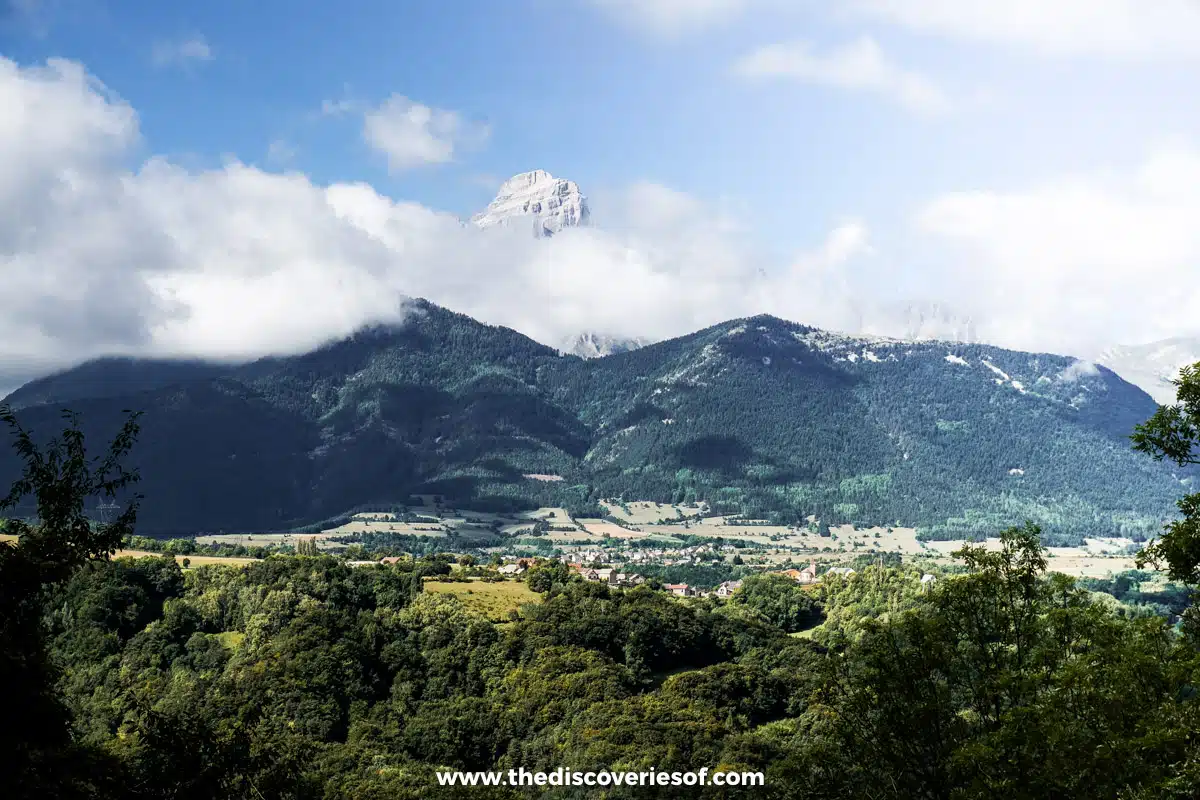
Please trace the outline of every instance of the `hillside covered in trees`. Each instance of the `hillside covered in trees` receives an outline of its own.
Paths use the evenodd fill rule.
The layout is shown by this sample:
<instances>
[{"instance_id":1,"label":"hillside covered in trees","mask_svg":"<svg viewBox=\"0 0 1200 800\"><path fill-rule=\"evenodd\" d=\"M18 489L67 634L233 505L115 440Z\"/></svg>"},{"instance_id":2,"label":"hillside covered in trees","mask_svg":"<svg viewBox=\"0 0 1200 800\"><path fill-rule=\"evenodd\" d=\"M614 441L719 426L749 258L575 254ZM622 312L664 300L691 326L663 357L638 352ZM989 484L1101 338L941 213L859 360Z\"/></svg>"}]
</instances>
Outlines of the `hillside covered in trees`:
<instances>
[{"instance_id":1,"label":"hillside covered in trees","mask_svg":"<svg viewBox=\"0 0 1200 800\"><path fill-rule=\"evenodd\" d=\"M247 569L208 566L182 575L173 559L125 559L86 567L50 597L50 654L62 670L57 687L70 714L73 741L94 760L56 774L58 798L71 796L72 780L128 797L401 798L476 796L438 788L435 769L697 770L703 767L766 772L768 789L739 794L694 790L695 797L992 797L1001 789L1020 797L1173 797L1171 785L1194 787L1198 713L1185 688L1200 676L1196 659L1158 619L1125 619L1102 609L1067 583L1004 575L996 563L923 598L912 592L913 574L887 570L888 585L851 620L844 601L829 622L826 646L787 636L748 603L686 603L647 589L624 591L580 583L557 586L508 625L493 625L449 596L421 593L422 563L354 570L329 558L274 557ZM995 658L988 636L1023 642L1026 649ZM671 789L640 789L609 797L672 797ZM1012 562L1020 563L1035 544L1013 539ZM1006 609L1000 597L1019 586L1019 605Z\"/></svg>"},{"instance_id":2,"label":"hillside covered in trees","mask_svg":"<svg viewBox=\"0 0 1200 800\"><path fill-rule=\"evenodd\" d=\"M425 577L448 571L438 556L356 567L331 556L272 556L244 567L206 566L184 572L172 556L109 560L112 553L136 528L137 496L109 523L96 524L87 517L87 498L119 496L138 483L124 463L137 439L137 418L126 420L107 452L90 453L77 424L43 447L7 413L23 473L0 505L9 512L25 499L37 506L34 520L8 517L6 531L17 539L0 545L0 681L7 693L0 745L7 794L16 798L256 798L260 800L469 797L478 790L439 786L436 774L449 770L761 771L767 784L751 788L695 787L687 796L968 800L996 797L1182 800L1200 791L1200 621L1192 604L1174 626L1148 608L1104 601L1066 576L1047 573L1040 530L1031 524L1003 531L999 551L967 545L960 553L963 569L926 585L918 569L883 564L822 582L816 593L779 575L748 575L733 599L680 599L647 586L626 590L578 580L560 563L531 568L529 586L541 595L497 623L452 596L426 593ZM1161 409L1133 435L1138 450L1185 466L1199 461L1200 380L1188 372L1179 407ZM1142 554L1191 589L1200 583L1200 492L1178 500L1179 518ZM675 787L606 789L604 797L679 797ZM537 796L569 798L597 796L587 789L559 788ZM508 787L487 790L490 798L531 796ZM1135 599L1133 582L1110 589Z\"/></svg>"},{"instance_id":3,"label":"hillside covered in trees","mask_svg":"<svg viewBox=\"0 0 1200 800\"><path fill-rule=\"evenodd\" d=\"M589 361L560 354L517 333L419 302L406 325L369 329L301 356L269 358L241 366L107 359L30 383L6 399L35 433L52 433L63 407L80 412L90 435L110 436L127 408L144 411L142 439L132 457L145 475L142 531L151 534L293 529L371 504L404 502L413 492L438 493L459 507L496 511L551 505L583 509L612 496L668 502L706 501L715 510L764 517L790 524L813 514L824 522L919 526L927 538L983 535L1027 518L1039 523L1052 543L1075 541L1086 535L1152 536L1189 474L1129 450L1128 431L1156 410L1151 398L1107 370L1059 356L1021 353L983 346L856 339L766 317L735 321L641 349ZM16 464L0 455L0 478L13 477ZM529 480L527 474L562 476L559 482Z\"/></svg>"}]
</instances>

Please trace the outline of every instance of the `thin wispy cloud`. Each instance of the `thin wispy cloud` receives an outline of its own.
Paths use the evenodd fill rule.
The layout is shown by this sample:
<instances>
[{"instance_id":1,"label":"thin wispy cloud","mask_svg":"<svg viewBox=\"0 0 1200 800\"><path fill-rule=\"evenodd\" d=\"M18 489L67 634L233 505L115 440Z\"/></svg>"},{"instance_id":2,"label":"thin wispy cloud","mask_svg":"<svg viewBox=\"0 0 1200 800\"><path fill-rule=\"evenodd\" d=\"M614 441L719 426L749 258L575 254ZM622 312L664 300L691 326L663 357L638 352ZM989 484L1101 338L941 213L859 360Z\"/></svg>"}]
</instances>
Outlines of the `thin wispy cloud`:
<instances>
[{"instance_id":1,"label":"thin wispy cloud","mask_svg":"<svg viewBox=\"0 0 1200 800\"><path fill-rule=\"evenodd\" d=\"M674 36L696 32L737 17L752 5L756 0L585 0L593 6L629 27L654 35Z\"/></svg>"},{"instance_id":2,"label":"thin wispy cloud","mask_svg":"<svg viewBox=\"0 0 1200 800\"><path fill-rule=\"evenodd\" d=\"M279 166L286 165L292 162L299 151L296 146L284 139L275 139L269 143L266 154L267 163Z\"/></svg>"},{"instance_id":3,"label":"thin wispy cloud","mask_svg":"<svg viewBox=\"0 0 1200 800\"><path fill-rule=\"evenodd\" d=\"M356 112L362 109L361 104L347 98L333 100L324 100L321 106L320 115L328 117L337 117Z\"/></svg>"},{"instance_id":4,"label":"thin wispy cloud","mask_svg":"<svg viewBox=\"0 0 1200 800\"><path fill-rule=\"evenodd\" d=\"M378 106L367 111L364 117L363 137L370 146L386 156L390 170L399 171L423 165L447 163L453 160L458 149L464 146L476 146L482 144L491 133L487 127L470 122L457 112L427 106L400 95L394 94Z\"/></svg>"},{"instance_id":5,"label":"thin wispy cloud","mask_svg":"<svg viewBox=\"0 0 1200 800\"><path fill-rule=\"evenodd\" d=\"M1018 191L948 191L925 205L916 218L917 230L944 241L958 258L941 279L958 284L960 294L986 298L991 305L994 329L989 332L1020 348L1034 349L1049 343L1080 355L1092 354L1102 341L1149 341L1200 330L1194 310L1200 307L1200 283L1196 279L1200 253L1200 232L1194 222L1200 215L1200 149L1177 147L1156 152L1135 170L1124 173L1066 175ZM1147 287L1172 287L1169 292L1147 291ZM962 263L976 264L974 269L962 270Z\"/></svg>"},{"instance_id":6,"label":"thin wispy cloud","mask_svg":"<svg viewBox=\"0 0 1200 800\"><path fill-rule=\"evenodd\" d=\"M1009 45L1052 56L1098 56L1153 60L1166 59L1200 60L1200 4L1193 0L849 0L829 5L833 13L852 20L889 23L919 32L961 40Z\"/></svg>"},{"instance_id":7,"label":"thin wispy cloud","mask_svg":"<svg viewBox=\"0 0 1200 800\"><path fill-rule=\"evenodd\" d=\"M829 86L847 90L869 92L884 96L910 110L925 114L942 114L952 107L949 98L934 82L918 72L901 67L890 59L875 40L869 37L863 37L844 45L822 52L806 41L767 45L742 58L733 67L735 74L748 78L763 79L788 79L804 83Z\"/></svg>"},{"instance_id":8,"label":"thin wispy cloud","mask_svg":"<svg viewBox=\"0 0 1200 800\"><path fill-rule=\"evenodd\" d=\"M155 42L151 56L154 64L159 67L176 66L184 66L211 61L214 57L214 52L203 36L196 35L180 40Z\"/></svg>"}]
</instances>

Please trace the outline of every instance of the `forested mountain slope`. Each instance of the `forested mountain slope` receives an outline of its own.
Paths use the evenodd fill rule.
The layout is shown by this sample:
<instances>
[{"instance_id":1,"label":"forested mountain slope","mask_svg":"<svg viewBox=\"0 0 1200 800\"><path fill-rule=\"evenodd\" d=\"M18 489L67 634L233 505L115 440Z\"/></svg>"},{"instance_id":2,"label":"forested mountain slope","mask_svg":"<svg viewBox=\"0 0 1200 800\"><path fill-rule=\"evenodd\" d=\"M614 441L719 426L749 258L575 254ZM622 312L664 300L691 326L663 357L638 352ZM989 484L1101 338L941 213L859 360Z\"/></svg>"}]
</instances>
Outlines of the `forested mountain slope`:
<instances>
[{"instance_id":1,"label":"forested mountain slope","mask_svg":"<svg viewBox=\"0 0 1200 800\"><path fill-rule=\"evenodd\" d=\"M34 382L8 398L29 427L53 432L63 405L81 413L85 425L106 436L124 408L144 409L143 436L134 456L145 476L144 532L276 529L305 524L366 504L403 502L416 490L444 494L456 505L493 509L556 503L578 508L612 495L671 501L705 499L719 509L795 522L813 513L824 521L918 525L933 537L987 532L1027 518L1041 522L1050 537L1154 533L1180 490L1180 475L1129 448L1128 433L1156 409L1150 397L1111 372L1062 356L1020 353L984 346L843 337L769 317L738 320L629 352L588 360L560 354L516 333L420 301L404 326L369 329L301 356L265 359L241 366L106 360ZM561 475L555 483L526 479L532 473ZM0 460L0 479L13 466Z\"/></svg>"},{"instance_id":2,"label":"forested mountain slope","mask_svg":"<svg viewBox=\"0 0 1200 800\"><path fill-rule=\"evenodd\" d=\"M1171 472L1129 448L1128 433L1156 409L1151 398L1110 371L1061 356L1013 352L987 346L844 337L764 316L717 326L687 337L555 371L551 392L596 431L588 461L600 483L623 492L682 500L699 495L726 507L758 514L805 508L830 521L924 525L937 535L993 529L1017 518L1039 519L1051 534L1084 530L1133 533L1156 530L1161 512L1181 490Z\"/></svg>"}]
</instances>

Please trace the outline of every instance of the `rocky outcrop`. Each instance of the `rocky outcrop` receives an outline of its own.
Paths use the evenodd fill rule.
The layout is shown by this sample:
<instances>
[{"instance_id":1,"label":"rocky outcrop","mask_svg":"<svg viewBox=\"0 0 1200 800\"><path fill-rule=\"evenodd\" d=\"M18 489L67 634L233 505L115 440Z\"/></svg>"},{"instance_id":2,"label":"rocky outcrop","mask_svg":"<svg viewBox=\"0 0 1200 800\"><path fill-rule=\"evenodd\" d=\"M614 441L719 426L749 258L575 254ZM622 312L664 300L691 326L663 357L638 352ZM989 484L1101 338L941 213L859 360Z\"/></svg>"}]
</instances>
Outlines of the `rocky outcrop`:
<instances>
[{"instance_id":1,"label":"rocky outcrop","mask_svg":"<svg viewBox=\"0 0 1200 800\"><path fill-rule=\"evenodd\" d=\"M502 225L529 225L535 237L550 237L566 228L588 225L590 215L586 199L575 182L555 177L542 169L515 175L503 184L495 198L484 211L472 217L471 222L482 229Z\"/></svg>"},{"instance_id":2,"label":"rocky outcrop","mask_svg":"<svg viewBox=\"0 0 1200 800\"><path fill-rule=\"evenodd\" d=\"M637 349L652 343L651 340L641 337L632 338L615 336L590 332L583 332L567 339L559 348L560 352L576 355L585 358L596 358Z\"/></svg>"},{"instance_id":3,"label":"rocky outcrop","mask_svg":"<svg viewBox=\"0 0 1200 800\"><path fill-rule=\"evenodd\" d=\"M1170 382L1177 378L1181 367L1200 362L1200 337L1178 337L1142 345L1112 347L1096 359L1098 363L1109 368L1127 381L1136 385L1161 404L1173 404L1176 398L1176 387Z\"/></svg>"}]
</instances>

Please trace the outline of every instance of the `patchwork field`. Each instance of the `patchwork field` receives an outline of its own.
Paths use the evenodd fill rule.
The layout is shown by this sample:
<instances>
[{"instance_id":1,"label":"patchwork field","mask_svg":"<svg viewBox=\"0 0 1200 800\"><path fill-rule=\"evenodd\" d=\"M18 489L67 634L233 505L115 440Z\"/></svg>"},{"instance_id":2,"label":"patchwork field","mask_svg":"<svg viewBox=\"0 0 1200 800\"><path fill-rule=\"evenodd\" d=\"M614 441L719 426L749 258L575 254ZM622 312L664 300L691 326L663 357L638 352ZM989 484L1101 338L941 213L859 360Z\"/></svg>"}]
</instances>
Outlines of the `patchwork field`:
<instances>
[{"instance_id":1,"label":"patchwork field","mask_svg":"<svg viewBox=\"0 0 1200 800\"><path fill-rule=\"evenodd\" d=\"M475 580L466 583L458 582L440 582L428 580L424 583L424 591L431 594L451 594L457 596L469 607L485 615L493 621L503 621L507 619L509 612L518 609L522 604L540 601L540 595L530 590L523 581L486 582Z\"/></svg>"},{"instance_id":2,"label":"patchwork field","mask_svg":"<svg viewBox=\"0 0 1200 800\"><path fill-rule=\"evenodd\" d=\"M627 511L614 501L605 501L600 504L605 507L611 516L638 525L657 523L661 519L675 519L681 515L686 518L694 518L700 515L701 509L688 507L680 505L672 505L646 501L636 501L625 504Z\"/></svg>"},{"instance_id":3,"label":"patchwork field","mask_svg":"<svg viewBox=\"0 0 1200 800\"><path fill-rule=\"evenodd\" d=\"M189 569L213 564L244 567L254 562L258 559L246 558L210 556L199 555L176 555L174 560L181 565L185 558L189 561ZM118 550L114 556L115 558L126 557L140 558L145 557L159 557L163 554L139 550Z\"/></svg>"},{"instance_id":4,"label":"patchwork field","mask_svg":"<svg viewBox=\"0 0 1200 800\"><path fill-rule=\"evenodd\" d=\"M431 519L419 522L394 522L392 514L362 512L340 527L315 534L266 533L246 535L214 535L197 537L197 542L256 546L294 544L298 538L315 539L322 550L343 547L333 538L371 533L387 533L440 538L452 533L466 540L491 538L497 533L517 537L541 520L553 528L572 529L548 531L544 536L551 544L569 550L599 545L606 540L656 540L669 547L686 535L746 542L760 548L758 552L743 554L749 564L776 564L790 560L801 562L809 556L840 559L875 553L899 553L905 556L947 560L963 545L962 541L920 542L913 527L855 529L848 525L830 528L830 536L822 537L806 528L799 529L723 517L699 518L702 509L644 501L630 502L623 507L615 502L602 503L611 515L637 531L604 519L586 518L572 519L564 508L548 507L515 514L499 514L458 510L435 504L433 495L418 498L423 505L410 507L411 512ZM1050 569L1072 575L1100 577L1134 568L1133 559L1124 553L1131 542L1125 539L1095 538L1078 548L1052 548L1047 555ZM688 523L658 524L659 519L678 519L681 513ZM990 538L984 546L997 547L1000 541Z\"/></svg>"}]
</instances>

